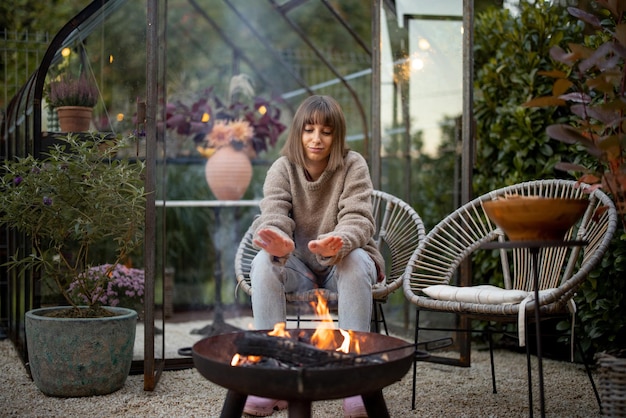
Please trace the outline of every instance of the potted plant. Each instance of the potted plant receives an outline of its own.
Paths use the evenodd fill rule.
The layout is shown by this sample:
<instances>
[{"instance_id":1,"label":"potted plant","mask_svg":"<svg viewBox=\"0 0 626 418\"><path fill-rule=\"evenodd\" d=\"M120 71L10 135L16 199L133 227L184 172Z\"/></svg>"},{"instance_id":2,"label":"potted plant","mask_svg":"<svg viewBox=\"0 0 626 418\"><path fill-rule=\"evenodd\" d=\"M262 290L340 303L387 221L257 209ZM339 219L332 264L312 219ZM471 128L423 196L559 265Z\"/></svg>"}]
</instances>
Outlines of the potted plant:
<instances>
[{"instance_id":1,"label":"potted plant","mask_svg":"<svg viewBox=\"0 0 626 418\"><path fill-rule=\"evenodd\" d=\"M581 144L589 155L588 164L562 162L556 167L566 171L579 173L579 180L589 184L596 184L612 196L621 215L623 225L626 230L626 74L626 3L603 0L597 0L597 15L574 7L567 8L570 14L590 26L594 32L586 38L584 44L568 44L568 51L558 45L551 48L550 55L560 66L552 71L538 73L555 79L551 95L535 98L523 104L528 107L563 106L569 108L570 113L569 122L550 125L546 131L550 137L568 144Z\"/></svg>"},{"instance_id":2,"label":"potted plant","mask_svg":"<svg viewBox=\"0 0 626 418\"><path fill-rule=\"evenodd\" d=\"M168 130L185 139L191 138L195 150L208 161L205 166L205 175L211 191L219 200L238 200L245 194L252 177L252 168L250 159L276 145L279 137L286 127L280 121L280 109L270 101L260 97L255 97L250 78L242 73L231 78L228 101L221 100L216 94L213 87L205 89L190 106L179 99L167 104L165 125Z\"/></svg>"},{"instance_id":3,"label":"potted plant","mask_svg":"<svg viewBox=\"0 0 626 418\"><path fill-rule=\"evenodd\" d=\"M84 75L77 77L68 74L64 74L57 79L51 82L49 86L48 104L52 109L56 109L59 119L61 131L66 132L83 132L89 130L92 116L93 108L97 103L98 99L98 89L96 85Z\"/></svg>"},{"instance_id":4,"label":"potted plant","mask_svg":"<svg viewBox=\"0 0 626 418\"><path fill-rule=\"evenodd\" d=\"M31 155L5 162L0 180L0 224L26 235L32 244L32 251L12 256L7 265L20 275L29 270L37 273L42 279L53 283L66 302L66 306L35 309L26 313L26 337L30 371L39 389L51 396L85 396L109 393L122 387L128 374L132 360L137 313L129 309L103 306L108 286L114 279L115 269L142 243L145 207L145 194L141 175L144 163L116 158L117 150L124 145L93 135L86 140L69 133L40 158ZM97 250L99 245L112 247L108 268L94 271L93 266L102 264ZM97 366L104 366L103 376L94 372ZM105 359L96 359L99 354L105 354Z\"/></svg>"}]
</instances>

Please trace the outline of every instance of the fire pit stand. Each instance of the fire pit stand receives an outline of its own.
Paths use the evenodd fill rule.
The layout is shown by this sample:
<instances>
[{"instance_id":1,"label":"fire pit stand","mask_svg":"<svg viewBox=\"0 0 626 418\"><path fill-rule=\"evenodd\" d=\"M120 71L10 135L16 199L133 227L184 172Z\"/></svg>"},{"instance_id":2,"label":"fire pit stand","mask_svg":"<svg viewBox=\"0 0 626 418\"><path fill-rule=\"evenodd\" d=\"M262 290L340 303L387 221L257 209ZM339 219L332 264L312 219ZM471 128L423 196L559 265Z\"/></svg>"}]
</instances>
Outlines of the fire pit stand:
<instances>
[{"instance_id":1,"label":"fire pit stand","mask_svg":"<svg viewBox=\"0 0 626 418\"><path fill-rule=\"evenodd\" d=\"M238 418L242 416L246 400L248 395L231 390L229 390L226 397L220 417L223 418ZM389 418L390 416L381 389L378 392L367 395L361 395L369 417L374 417ZM288 400L288 414L289 418L311 418L311 414L312 400Z\"/></svg>"},{"instance_id":2,"label":"fire pit stand","mask_svg":"<svg viewBox=\"0 0 626 418\"><path fill-rule=\"evenodd\" d=\"M247 396L252 395L288 401L288 413L290 418L310 418L312 401L339 399L361 394L369 417L390 417L382 392L383 388L401 379L408 371L412 363L415 351L414 345L400 339L375 333L354 332L352 337L358 339L361 350L361 356L372 353L384 353L385 361L348 365L338 364L330 366L289 368L269 367L247 367L231 366L230 361L236 352L235 339L246 333L265 333L269 331L247 331L217 335L200 340L193 346L192 353L195 366L204 377L228 390L221 414L222 418L237 418L241 417ZM314 330L295 330L296 332L312 334Z\"/></svg>"}]
</instances>

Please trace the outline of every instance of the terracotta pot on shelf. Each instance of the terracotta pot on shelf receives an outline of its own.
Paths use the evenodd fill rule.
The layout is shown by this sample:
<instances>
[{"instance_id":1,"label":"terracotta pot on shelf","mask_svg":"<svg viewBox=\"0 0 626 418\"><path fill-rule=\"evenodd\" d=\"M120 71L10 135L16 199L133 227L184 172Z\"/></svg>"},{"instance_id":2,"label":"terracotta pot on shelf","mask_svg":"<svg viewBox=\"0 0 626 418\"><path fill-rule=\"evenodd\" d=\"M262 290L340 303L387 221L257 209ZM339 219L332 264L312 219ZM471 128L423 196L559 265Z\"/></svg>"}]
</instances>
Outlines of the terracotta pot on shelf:
<instances>
[{"instance_id":1,"label":"terracotta pot on shelf","mask_svg":"<svg viewBox=\"0 0 626 418\"><path fill-rule=\"evenodd\" d=\"M236 150L231 146L226 146L217 150L207 161L205 168L205 176L209 187L218 200L238 200L242 198L246 191L252 179L252 165L249 158L245 152Z\"/></svg>"},{"instance_id":2,"label":"terracotta pot on shelf","mask_svg":"<svg viewBox=\"0 0 626 418\"><path fill-rule=\"evenodd\" d=\"M81 106L61 106L56 109L58 116L60 128L62 132L84 132L89 130L91 123L93 108Z\"/></svg>"}]
</instances>

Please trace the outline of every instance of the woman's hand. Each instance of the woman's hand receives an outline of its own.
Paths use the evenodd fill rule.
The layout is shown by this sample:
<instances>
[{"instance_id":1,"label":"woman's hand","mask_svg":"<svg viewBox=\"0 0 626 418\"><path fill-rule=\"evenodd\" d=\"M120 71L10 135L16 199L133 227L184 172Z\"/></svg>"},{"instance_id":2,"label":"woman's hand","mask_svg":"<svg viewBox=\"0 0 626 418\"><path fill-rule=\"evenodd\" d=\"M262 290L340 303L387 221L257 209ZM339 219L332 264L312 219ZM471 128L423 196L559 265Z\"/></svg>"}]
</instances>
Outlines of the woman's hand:
<instances>
[{"instance_id":1,"label":"woman's hand","mask_svg":"<svg viewBox=\"0 0 626 418\"><path fill-rule=\"evenodd\" d=\"M335 236L329 236L323 239L310 241L308 245L309 250L313 253L325 257L331 257L336 255L343 246L343 241L341 237Z\"/></svg>"},{"instance_id":2,"label":"woman's hand","mask_svg":"<svg viewBox=\"0 0 626 418\"><path fill-rule=\"evenodd\" d=\"M293 251L295 247L294 242L290 239L286 238L282 235L270 229L262 229L258 231L258 239L253 239L253 243L259 247L262 248L271 255L277 257L284 257Z\"/></svg>"}]
</instances>

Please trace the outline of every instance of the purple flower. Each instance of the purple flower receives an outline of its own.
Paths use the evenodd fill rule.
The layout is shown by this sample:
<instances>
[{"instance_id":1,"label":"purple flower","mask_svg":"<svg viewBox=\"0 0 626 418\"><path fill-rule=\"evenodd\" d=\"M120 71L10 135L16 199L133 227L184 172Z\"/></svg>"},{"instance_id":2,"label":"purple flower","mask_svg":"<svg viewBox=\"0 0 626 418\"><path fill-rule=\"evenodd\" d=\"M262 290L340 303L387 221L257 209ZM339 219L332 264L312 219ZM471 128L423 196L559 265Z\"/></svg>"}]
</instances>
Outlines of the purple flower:
<instances>
[{"instance_id":1,"label":"purple flower","mask_svg":"<svg viewBox=\"0 0 626 418\"><path fill-rule=\"evenodd\" d=\"M46 206L52 206L53 203L52 198L48 197L49 196L44 196L43 199L43 204Z\"/></svg>"},{"instance_id":2,"label":"purple flower","mask_svg":"<svg viewBox=\"0 0 626 418\"><path fill-rule=\"evenodd\" d=\"M98 295L97 302L103 305L114 306L120 306L134 308L139 304L143 304L145 274L143 269L130 268L120 264L116 265L111 269L111 264L105 264L91 267L87 273L70 285L69 290L70 294L79 299L85 296L80 293L79 281L91 291L93 295Z\"/></svg>"},{"instance_id":3,"label":"purple flower","mask_svg":"<svg viewBox=\"0 0 626 418\"><path fill-rule=\"evenodd\" d=\"M14 178L13 182L15 186L19 185L22 181L24 179L20 176L18 176Z\"/></svg>"}]
</instances>

